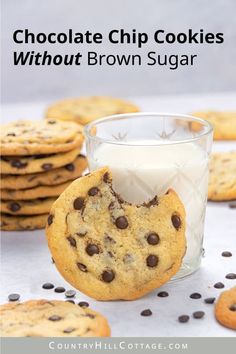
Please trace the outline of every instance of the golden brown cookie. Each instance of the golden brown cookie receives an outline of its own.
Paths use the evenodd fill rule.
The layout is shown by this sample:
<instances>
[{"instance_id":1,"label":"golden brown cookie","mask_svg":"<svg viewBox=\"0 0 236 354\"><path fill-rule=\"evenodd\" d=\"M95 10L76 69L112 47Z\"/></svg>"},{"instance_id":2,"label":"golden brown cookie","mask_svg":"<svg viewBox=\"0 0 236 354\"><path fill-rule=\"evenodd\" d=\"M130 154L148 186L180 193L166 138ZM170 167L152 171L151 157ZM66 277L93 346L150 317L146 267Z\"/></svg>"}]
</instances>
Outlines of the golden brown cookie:
<instances>
[{"instance_id":1,"label":"golden brown cookie","mask_svg":"<svg viewBox=\"0 0 236 354\"><path fill-rule=\"evenodd\" d=\"M0 306L0 315L1 319L0 326L0 333L1 337L105 337L110 336L110 329L107 320L100 314L90 309L81 307L71 303L63 301L51 300L32 300L21 303L9 303Z\"/></svg>"},{"instance_id":2,"label":"golden brown cookie","mask_svg":"<svg viewBox=\"0 0 236 354\"><path fill-rule=\"evenodd\" d=\"M65 122L53 120L37 120L33 121L27 120L22 120L0 125L1 126L0 145L1 155L5 156L14 155L32 155L56 153L69 151L78 147L81 147L83 140L82 127L72 122Z\"/></svg>"},{"instance_id":3,"label":"golden brown cookie","mask_svg":"<svg viewBox=\"0 0 236 354\"><path fill-rule=\"evenodd\" d=\"M56 265L58 269L65 279L75 287L86 294L98 300L137 299L168 281L180 268L186 247L185 232L185 213L184 206L175 192L170 189L163 197L155 198L149 202L142 205L129 204L121 199L112 188L111 174L108 168L102 168L84 177L77 179L65 190L53 205L48 218L48 223L46 231L49 247Z\"/></svg>"},{"instance_id":4,"label":"golden brown cookie","mask_svg":"<svg viewBox=\"0 0 236 354\"><path fill-rule=\"evenodd\" d=\"M215 308L215 316L219 323L226 327L236 330L236 287L235 287L223 292L219 297L216 303Z\"/></svg>"},{"instance_id":5,"label":"golden brown cookie","mask_svg":"<svg viewBox=\"0 0 236 354\"><path fill-rule=\"evenodd\" d=\"M84 156L80 154L75 160L68 164L59 168L44 172L24 175L12 175L2 174L1 177L0 189L7 189L12 190L21 189L21 190L41 186L54 186L68 181L73 180L81 176L83 172L88 166L87 160Z\"/></svg>"},{"instance_id":6,"label":"golden brown cookie","mask_svg":"<svg viewBox=\"0 0 236 354\"><path fill-rule=\"evenodd\" d=\"M45 227L48 214L34 215L23 215L17 216L1 213L1 224L0 229L6 231L13 231L30 230L41 229Z\"/></svg>"},{"instance_id":7,"label":"golden brown cookie","mask_svg":"<svg viewBox=\"0 0 236 354\"><path fill-rule=\"evenodd\" d=\"M69 151L56 154L43 155L23 156L1 156L0 161L0 169L2 174L18 174L22 175L35 173L37 172L48 171L68 164L73 162L79 154L80 151L77 147L76 149Z\"/></svg>"},{"instance_id":8,"label":"golden brown cookie","mask_svg":"<svg viewBox=\"0 0 236 354\"><path fill-rule=\"evenodd\" d=\"M197 112L193 112L192 115L201 118L205 119L210 123L212 124L214 131L214 140L236 140L236 110L235 112L219 111L199 111ZM193 129L195 124L193 122ZM196 122L196 126L197 128L197 124Z\"/></svg>"},{"instance_id":9,"label":"golden brown cookie","mask_svg":"<svg viewBox=\"0 0 236 354\"><path fill-rule=\"evenodd\" d=\"M217 153L213 154L211 158L210 165L210 171L208 191L208 199L215 201L226 201L236 199L236 150L235 152Z\"/></svg>"},{"instance_id":10,"label":"golden brown cookie","mask_svg":"<svg viewBox=\"0 0 236 354\"><path fill-rule=\"evenodd\" d=\"M52 198L46 198L30 200L20 200L16 201L2 200L0 201L0 205L1 213L5 213L13 215L33 215L44 214L49 212L52 205L56 199L57 198L50 197Z\"/></svg>"},{"instance_id":11,"label":"golden brown cookie","mask_svg":"<svg viewBox=\"0 0 236 354\"><path fill-rule=\"evenodd\" d=\"M1 192L1 198L5 200L30 200L39 198L52 197L56 197L60 195L70 184L73 181L69 181L55 186L41 186L29 189L19 190L14 190L2 189Z\"/></svg>"},{"instance_id":12,"label":"golden brown cookie","mask_svg":"<svg viewBox=\"0 0 236 354\"><path fill-rule=\"evenodd\" d=\"M71 99L67 99L57 102L48 108L46 113L46 117L51 119L52 118L68 121L74 121L83 125L88 123L98 118L116 114L138 112L139 108L134 104L124 100L111 97L101 96L93 96L89 97L83 97Z\"/></svg>"}]
</instances>

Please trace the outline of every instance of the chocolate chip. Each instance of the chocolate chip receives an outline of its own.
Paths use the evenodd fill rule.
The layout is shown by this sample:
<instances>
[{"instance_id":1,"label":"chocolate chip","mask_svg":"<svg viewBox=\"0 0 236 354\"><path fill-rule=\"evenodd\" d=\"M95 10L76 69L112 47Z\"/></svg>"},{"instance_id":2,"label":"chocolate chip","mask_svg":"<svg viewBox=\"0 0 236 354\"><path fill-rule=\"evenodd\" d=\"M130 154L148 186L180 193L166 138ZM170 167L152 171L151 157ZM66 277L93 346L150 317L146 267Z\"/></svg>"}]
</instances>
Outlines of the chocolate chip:
<instances>
[{"instance_id":1,"label":"chocolate chip","mask_svg":"<svg viewBox=\"0 0 236 354\"><path fill-rule=\"evenodd\" d=\"M54 215L50 214L48 217L47 221L49 226L53 223L53 221Z\"/></svg>"},{"instance_id":2,"label":"chocolate chip","mask_svg":"<svg viewBox=\"0 0 236 354\"><path fill-rule=\"evenodd\" d=\"M222 282L218 282L214 284L214 288L220 289L224 288L224 284Z\"/></svg>"},{"instance_id":3,"label":"chocolate chip","mask_svg":"<svg viewBox=\"0 0 236 354\"><path fill-rule=\"evenodd\" d=\"M156 245L158 244L160 240L158 234L157 234L154 232L150 233L149 233L147 237L147 240L148 244L152 245Z\"/></svg>"},{"instance_id":4,"label":"chocolate chip","mask_svg":"<svg viewBox=\"0 0 236 354\"><path fill-rule=\"evenodd\" d=\"M77 267L83 272L87 272L87 268L86 265L85 265L81 263L77 263Z\"/></svg>"},{"instance_id":5,"label":"chocolate chip","mask_svg":"<svg viewBox=\"0 0 236 354\"><path fill-rule=\"evenodd\" d=\"M20 160L16 159L15 159L11 161L11 166L19 169L24 168L29 164L26 162L21 162Z\"/></svg>"},{"instance_id":6,"label":"chocolate chip","mask_svg":"<svg viewBox=\"0 0 236 354\"><path fill-rule=\"evenodd\" d=\"M236 304L234 304L229 307L230 311L234 311L235 313L236 309Z\"/></svg>"},{"instance_id":7,"label":"chocolate chip","mask_svg":"<svg viewBox=\"0 0 236 354\"><path fill-rule=\"evenodd\" d=\"M146 259L146 263L148 267L156 267L158 263L158 257L155 255L149 255Z\"/></svg>"},{"instance_id":8,"label":"chocolate chip","mask_svg":"<svg viewBox=\"0 0 236 354\"><path fill-rule=\"evenodd\" d=\"M67 239L72 247L76 247L76 241L72 236L68 236Z\"/></svg>"},{"instance_id":9,"label":"chocolate chip","mask_svg":"<svg viewBox=\"0 0 236 354\"><path fill-rule=\"evenodd\" d=\"M175 214L173 214L171 218L172 223L175 229L178 230L179 230L179 229L181 226L181 220L179 216Z\"/></svg>"},{"instance_id":10,"label":"chocolate chip","mask_svg":"<svg viewBox=\"0 0 236 354\"><path fill-rule=\"evenodd\" d=\"M229 204L229 208L234 209L236 208L236 202L230 202Z\"/></svg>"},{"instance_id":11,"label":"chocolate chip","mask_svg":"<svg viewBox=\"0 0 236 354\"><path fill-rule=\"evenodd\" d=\"M75 329L76 328L69 327L65 329L64 328L63 333L69 334L72 333Z\"/></svg>"},{"instance_id":12,"label":"chocolate chip","mask_svg":"<svg viewBox=\"0 0 236 354\"><path fill-rule=\"evenodd\" d=\"M227 279L232 279L230 280L236 279L236 274L234 273L229 273L224 277Z\"/></svg>"},{"instance_id":13,"label":"chocolate chip","mask_svg":"<svg viewBox=\"0 0 236 354\"><path fill-rule=\"evenodd\" d=\"M80 237L84 237L87 233L88 232L80 232L75 234Z\"/></svg>"},{"instance_id":14,"label":"chocolate chip","mask_svg":"<svg viewBox=\"0 0 236 354\"><path fill-rule=\"evenodd\" d=\"M53 168L53 164L51 163L43 163L45 164L41 164L43 165L41 166L43 170L48 171L52 169Z\"/></svg>"},{"instance_id":15,"label":"chocolate chip","mask_svg":"<svg viewBox=\"0 0 236 354\"><path fill-rule=\"evenodd\" d=\"M114 274L113 270L105 270L102 274L102 280L107 283L109 283L114 280L115 276L115 272Z\"/></svg>"},{"instance_id":16,"label":"chocolate chip","mask_svg":"<svg viewBox=\"0 0 236 354\"><path fill-rule=\"evenodd\" d=\"M78 303L79 306L83 308L85 308L89 307L89 303L84 301L82 301Z\"/></svg>"},{"instance_id":17,"label":"chocolate chip","mask_svg":"<svg viewBox=\"0 0 236 354\"><path fill-rule=\"evenodd\" d=\"M74 290L68 290L65 292L65 296L68 298L71 298L75 296L76 295L76 291Z\"/></svg>"},{"instance_id":18,"label":"chocolate chip","mask_svg":"<svg viewBox=\"0 0 236 354\"><path fill-rule=\"evenodd\" d=\"M99 254L99 249L97 245L93 244L88 244L86 248L86 251L89 256L93 256L95 254Z\"/></svg>"},{"instance_id":19,"label":"chocolate chip","mask_svg":"<svg viewBox=\"0 0 236 354\"><path fill-rule=\"evenodd\" d=\"M20 297L20 295L16 293L15 293L8 295L8 300L11 301L18 301Z\"/></svg>"},{"instance_id":20,"label":"chocolate chip","mask_svg":"<svg viewBox=\"0 0 236 354\"><path fill-rule=\"evenodd\" d=\"M42 288L45 289L50 290L48 289L53 289L54 287L55 286L51 283L46 283L42 285Z\"/></svg>"},{"instance_id":21,"label":"chocolate chip","mask_svg":"<svg viewBox=\"0 0 236 354\"><path fill-rule=\"evenodd\" d=\"M223 251L221 255L224 257L231 257L232 255L232 253L228 251L224 251L224 253Z\"/></svg>"},{"instance_id":22,"label":"chocolate chip","mask_svg":"<svg viewBox=\"0 0 236 354\"><path fill-rule=\"evenodd\" d=\"M79 197L75 199L73 205L74 205L74 209L76 210L80 210L83 209L84 205L84 198Z\"/></svg>"},{"instance_id":23,"label":"chocolate chip","mask_svg":"<svg viewBox=\"0 0 236 354\"><path fill-rule=\"evenodd\" d=\"M13 133L10 132L6 135L9 136L16 136L16 134L12 132Z\"/></svg>"},{"instance_id":24,"label":"chocolate chip","mask_svg":"<svg viewBox=\"0 0 236 354\"><path fill-rule=\"evenodd\" d=\"M96 316L90 313L88 313L84 316L86 317L90 317L88 318L94 319L95 317Z\"/></svg>"},{"instance_id":25,"label":"chocolate chip","mask_svg":"<svg viewBox=\"0 0 236 354\"><path fill-rule=\"evenodd\" d=\"M89 189L88 194L90 196L94 196L98 194L99 193L99 189L96 187L91 187L93 188Z\"/></svg>"},{"instance_id":26,"label":"chocolate chip","mask_svg":"<svg viewBox=\"0 0 236 354\"><path fill-rule=\"evenodd\" d=\"M62 319L62 317L57 315L53 315L49 317L48 320L53 321L58 321Z\"/></svg>"},{"instance_id":27,"label":"chocolate chip","mask_svg":"<svg viewBox=\"0 0 236 354\"><path fill-rule=\"evenodd\" d=\"M126 217L125 216L121 216L117 218L115 222L117 228L120 229L126 229L128 226L128 221Z\"/></svg>"},{"instance_id":28,"label":"chocolate chip","mask_svg":"<svg viewBox=\"0 0 236 354\"><path fill-rule=\"evenodd\" d=\"M193 313L193 317L196 319L200 319L204 317L205 313L202 311L196 311Z\"/></svg>"},{"instance_id":29,"label":"chocolate chip","mask_svg":"<svg viewBox=\"0 0 236 354\"><path fill-rule=\"evenodd\" d=\"M12 202L8 204L8 210L9 208L12 212L16 212L21 209L21 207L19 203L15 202Z\"/></svg>"},{"instance_id":30,"label":"chocolate chip","mask_svg":"<svg viewBox=\"0 0 236 354\"><path fill-rule=\"evenodd\" d=\"M57 287L53 290L57 293L61 293L65 292L65 288L63 287Z\"/></svg>"},{"instance_id":31,"label":"chocolate chip","mask_svg":"<svg viewBox=\"0 0 236 354\"><path fill-rule=\"evenodd\" d=\"M182 315L178 317L178 321L181 323L185 323L189 321L190 317L187 315Z\"/></svg>"},{"instance_id":32,"label":"chocolate chip","mask_svg":"<svg viewBox=\"0 0 236 354\"><path fill-rule=\"evenodd\" d=\"M214 303L216 298L215 297L212 297L204 299L204 302L207 304L213 304Z\"/></svg>"},{"instance_id":33,"label":"chocolate chip","mask_svg":"<svg viewBox=\"0 0 236 354\"><path fill-rule=\"evenodd\" d=\"M107 171L103 176L103 181L106 183L110 182L109 181L109 174Z\"/></svg>"},{"instance_id":34,"label":"chocolate chip","mask_svg":"<svg viewBox=\"0 0 236 354\"><path fill-rule=\"evenodd\" d=\"M108 210L111 211L115 209L115 202L114 201L110 203L108 207Z\"/></svg>"},{"instance_id":35,"label":"chocolate chip","mask_svg":"<svg viewBox=\"0 0 236 354\"><path fill-rule=\"evenodd\" d=\"M144 310L139 314L142 316L146 316L144 317L151 316L152 315L152 311L150 309L146 309Z\"/></svg>"},{"instance_id":36,"label":"chocolate chip","mask_svg":"<svg viewBox=\"0 0 236 354\"><path fill-rule=\"evenodd\" d=\"M75 169L75 167L73 163L70 163L64 166L66 170L70 171L74 171Z\"/></svg>"},{"instance_id":37,"label":"chocolate chip","mask_svg":"<svg viewBox=\"0 0 236 354\"><path fill-rule=\"evenodd\" d=\"M56 124L56 121L54 120L48 120L47 123L50 124Z\"/></svg>"},{"instance_id":38,"label":"chocolate chip","mask_svg":"<svg viewBox=\"0 0 236 354\"><path fill-rule=\"evenodd\" d=\"M51 257L51 261L54 265L55 262L53 258L54 257Z\"/></svg>"},{"instance_id":39,"label":"chocolate chip","mask_svg":"<svg viewBox=\"0 0 236 354\"><path fill-rule=\"evenodd\" d=\"M65 301L65 302L69 302L70 303L75 304L75 301L71 300L72 299L68 299L66 300Z\"/></svg>"},{"instance_id":40,"label":"chocolate chip","mask_svg":"<svg viewBox=\"0 0 236 354\"><path fill-rule=\"evenodd\" d=\"M191 299L200 299L202 297L200 293L192 293L190 296Z\"/></svg>"},{"instance_id":41,"label":"chocolate chip","mask_svg":"<svg viewBox=\"0 0 236 354\"><path fill-rule=\"evenodd\" d=\"M168 292L164 291L160 292L156 295L159 297L163 298L164 297L168 297L169 296Z\"/></svg>"}]
</instances>

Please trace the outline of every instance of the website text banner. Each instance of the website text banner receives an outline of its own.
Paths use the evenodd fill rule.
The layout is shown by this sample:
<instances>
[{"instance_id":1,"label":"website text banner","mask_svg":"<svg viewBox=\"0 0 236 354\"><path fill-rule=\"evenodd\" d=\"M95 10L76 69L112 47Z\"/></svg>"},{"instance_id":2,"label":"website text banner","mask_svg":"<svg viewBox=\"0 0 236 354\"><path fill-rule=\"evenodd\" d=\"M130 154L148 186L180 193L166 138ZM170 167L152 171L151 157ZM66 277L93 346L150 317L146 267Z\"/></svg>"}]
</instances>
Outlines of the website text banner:
<instances>
[{"instance_id":1,"label":"website text banner","mask_svg":"<svg viewBox=\"0 0 236 354\"><path fill-rule=\"evenodd\" d=\"M107 353L114 353L118 354L135 353L139 354L148 353L176 353L197 354L204 352L218 354L226 353L228 354L235 353L236 343L236 337L220 338L204 338L174 337L169 337L167 338L83 338L2 338L1 344L2 354L16 354L23 353L46 354L78 353L83 354L92 354L96 353L100 354Z\"/></svg>"}]
</instances>

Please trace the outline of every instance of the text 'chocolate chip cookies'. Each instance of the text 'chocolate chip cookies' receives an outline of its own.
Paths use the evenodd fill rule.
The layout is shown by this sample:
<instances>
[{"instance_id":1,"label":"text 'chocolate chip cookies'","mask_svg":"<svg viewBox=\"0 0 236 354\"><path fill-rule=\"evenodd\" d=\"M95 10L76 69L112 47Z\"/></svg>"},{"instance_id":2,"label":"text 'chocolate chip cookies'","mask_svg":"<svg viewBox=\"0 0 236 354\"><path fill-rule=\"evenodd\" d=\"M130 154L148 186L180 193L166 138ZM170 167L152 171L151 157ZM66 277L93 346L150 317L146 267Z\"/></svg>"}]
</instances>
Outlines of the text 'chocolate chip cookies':
<instances>
[{"instance_id":1,"label":"text 'chocolate chip cookies'","mask_svg":"<svg viewBox=\"0 0 236 354\"><path fill-rule=\"evenodd\" d=\"M141 205L130 204L122 200L113 190L111 174L108 168L102 168L73 182L61 195L53 205L50 213L46 232L50 249L57 268L68 282L86 294L98 300L110 300L123 299L130 300L138 298L167 282L179 269L186 249L185 230L185 211L182 203L174 191L170 190L163 196Z\"/></svg>"}]
</instances>

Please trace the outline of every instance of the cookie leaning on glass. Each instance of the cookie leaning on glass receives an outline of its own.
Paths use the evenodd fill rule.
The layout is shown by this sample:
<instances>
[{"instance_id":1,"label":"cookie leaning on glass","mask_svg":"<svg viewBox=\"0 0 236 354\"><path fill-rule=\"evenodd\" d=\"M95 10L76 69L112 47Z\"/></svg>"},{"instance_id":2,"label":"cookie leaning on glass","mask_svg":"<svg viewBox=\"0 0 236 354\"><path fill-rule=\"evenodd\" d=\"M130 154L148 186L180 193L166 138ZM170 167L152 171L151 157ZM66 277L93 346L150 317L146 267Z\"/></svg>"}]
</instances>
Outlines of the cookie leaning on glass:
<instances>
[{"instance_id":1,"label":"cookie leaning on glass","mask_svg":"<svg viewBox=\"0 0 236 354\"><path fill-rule=\"evenodd\" d=\"M69 185L72 180L79 177L87 166L87 162L84 156L79 154L83 141L82 127L77 124L69 122L66 123L54 120L47 121L18 121L2 125L0 145L1 149L1 159L0 163L1 171L1 216L2 220L1 225L1 230L16 230L40 228L45 226L45 216L49 211L52 204L65 188Z\"/></svg>"},{"instance_id":2,"label":"cookie leaning on glass","mask_svg":"<svg viewBox=\"0 0 236 354\"><path fill-rule=\"evenodd\" d=\"M125 202L116 194L112 187L112 177L108 168L102 168L73 182L61 195L53 205L49 215L46 231L49 247L56 265L59 271L69 283L86 294L98 300L116 300L121 299L128 300L137 299L165 283L179 270L186 249L185 228L185 213L184 206L175 192L171 189L163 196L152 200L141 205L136 205Z\"/></svg>"}]
</instances>

